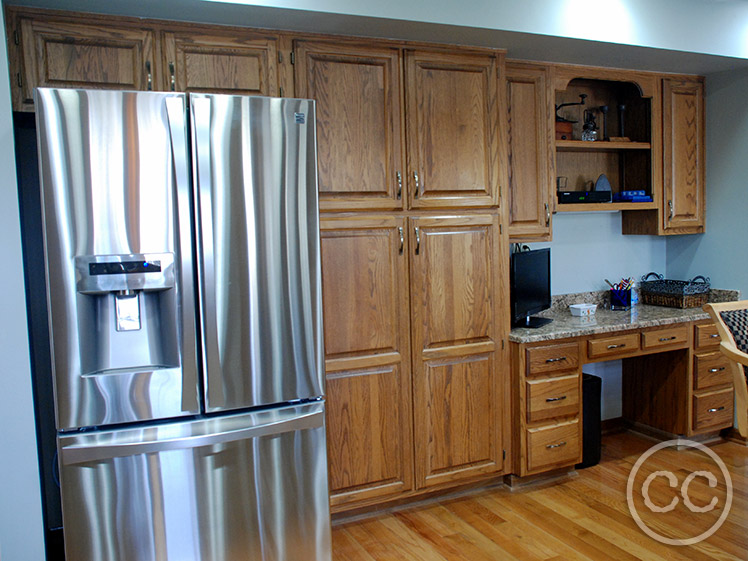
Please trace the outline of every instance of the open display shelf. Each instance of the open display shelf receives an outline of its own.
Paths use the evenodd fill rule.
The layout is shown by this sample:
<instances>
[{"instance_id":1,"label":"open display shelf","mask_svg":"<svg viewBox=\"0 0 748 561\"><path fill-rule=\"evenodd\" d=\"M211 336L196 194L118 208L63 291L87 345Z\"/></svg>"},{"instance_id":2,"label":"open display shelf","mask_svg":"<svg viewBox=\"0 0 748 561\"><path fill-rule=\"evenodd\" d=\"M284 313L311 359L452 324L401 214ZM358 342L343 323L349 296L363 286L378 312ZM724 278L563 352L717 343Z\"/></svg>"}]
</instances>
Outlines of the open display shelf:
<instances>
[{"instance_id":1,"label":"open display shelf","mask_svg":"<svg viewBox=\"0 0 748 561\"><path fill-rule=\"evenodd\" d=\"M658 203L652 190L652 121L651 98L642 96L641 90L637 84L627 81L574 78L568 82L566 89L556 91L555 105L580 102L580 94L586 94L585 105L573 105L561 108L557 114L570 121L577 121L572 124L571 140L555 140L556 156L556 175L560 178L566 178L564 191L592 191L598 178L603 174L607 177L613 194L623 191L643 191L652 198L652 202L559 203L555 209L559 212L638 210L656 209ZM585 112L591 112L596 122L598 139L594 141L581 141ZM607 118L604 118L601 106L607 106ZM621 112L624 120L621 126ZM622 141L621 136L630 139Z\"/></svg>"}]
</instances>

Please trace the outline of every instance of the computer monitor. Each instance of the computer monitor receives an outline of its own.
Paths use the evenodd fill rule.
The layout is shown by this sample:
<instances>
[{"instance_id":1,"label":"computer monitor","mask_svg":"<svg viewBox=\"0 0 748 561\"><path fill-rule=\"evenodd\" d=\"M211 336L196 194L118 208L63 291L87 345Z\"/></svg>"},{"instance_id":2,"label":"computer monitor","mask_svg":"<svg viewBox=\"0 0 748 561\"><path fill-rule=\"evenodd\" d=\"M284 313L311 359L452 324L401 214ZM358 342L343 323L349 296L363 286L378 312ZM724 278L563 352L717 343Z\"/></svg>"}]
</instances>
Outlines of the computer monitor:
<instances>
[{"instance_id":1,"label":"computer monitor","mask_svg":"<svg viewBox=\"0 0 748 561\"><path fill-rule=\"evenodd\" d=\"M510 280L510 290L512 325L519 327L536 328L551 322L551 318L533 317L532 315L551 307L550 248L511 253Z\"/></svg>"}]
</instances>

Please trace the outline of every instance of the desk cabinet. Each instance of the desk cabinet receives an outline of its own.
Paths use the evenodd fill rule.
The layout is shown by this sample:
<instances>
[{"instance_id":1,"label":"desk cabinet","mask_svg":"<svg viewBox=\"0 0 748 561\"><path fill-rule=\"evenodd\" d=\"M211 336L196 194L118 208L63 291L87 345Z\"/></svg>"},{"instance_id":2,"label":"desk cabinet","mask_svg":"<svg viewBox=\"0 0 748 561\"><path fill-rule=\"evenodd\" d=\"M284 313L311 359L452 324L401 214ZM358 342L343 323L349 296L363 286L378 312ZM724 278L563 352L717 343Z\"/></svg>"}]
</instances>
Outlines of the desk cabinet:
<instances>
[{"instance_id":1,"label":"desk cabinet","mask_svg":"<svg viewBox=\"0 0 748 561\"><path fill-rule=\"evenodd\" d=\"M635 428L664 438L696 436L714 432L733 425L733 386L727 361L719 351L719 340L714 325L706 320L682 323L534 343L512 343L512 393L514 417L514 474L521 476L533 475L580 463L582 442L581 373L583 364L622 359L622 405L624 420Z\"/></svg>"}]
</instances>

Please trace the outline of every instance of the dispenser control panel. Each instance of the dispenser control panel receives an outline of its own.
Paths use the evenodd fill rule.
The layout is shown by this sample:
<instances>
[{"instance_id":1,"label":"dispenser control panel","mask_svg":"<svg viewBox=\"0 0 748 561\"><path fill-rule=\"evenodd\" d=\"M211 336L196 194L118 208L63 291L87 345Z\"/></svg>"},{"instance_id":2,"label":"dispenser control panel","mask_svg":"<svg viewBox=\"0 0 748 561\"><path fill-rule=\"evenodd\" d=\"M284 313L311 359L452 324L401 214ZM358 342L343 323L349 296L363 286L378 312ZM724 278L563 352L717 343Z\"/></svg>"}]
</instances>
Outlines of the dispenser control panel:
<instances>
[{"instance_id":1,"label":"dispenser control panel","mask_svg":"<svg viewBox=\"0 0 748 561\"><path fill-rule=\"evenodd\" d=\"M96 275L127 274L142 273L154 273L161 272L161 262L157 260L149 261L139 260L135 261L93 262L89 264L89 275Z\"/></svg>"}]
</instances>

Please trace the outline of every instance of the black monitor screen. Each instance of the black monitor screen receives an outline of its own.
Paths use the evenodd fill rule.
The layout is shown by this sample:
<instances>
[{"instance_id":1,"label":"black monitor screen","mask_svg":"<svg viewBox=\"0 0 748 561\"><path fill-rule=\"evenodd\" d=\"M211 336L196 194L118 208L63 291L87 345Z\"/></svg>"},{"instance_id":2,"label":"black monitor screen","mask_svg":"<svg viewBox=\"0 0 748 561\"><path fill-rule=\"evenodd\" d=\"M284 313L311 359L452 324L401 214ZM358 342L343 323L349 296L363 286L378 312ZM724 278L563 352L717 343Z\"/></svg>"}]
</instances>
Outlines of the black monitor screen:
<instances>
[{"instance_id":1,"label":"black monitor screen","mask_svg":"<svg viewBox=\"0 0 748 561\"><path fill-rule=\"evenodd\" d=\"M541 318L533 318L537 321L528 323L527 317L551 307L550 255L550 248L511 253L510 285L512 316L512 324L533 327L532 323L536 323Z\"/></svg>"}]
</instances>

